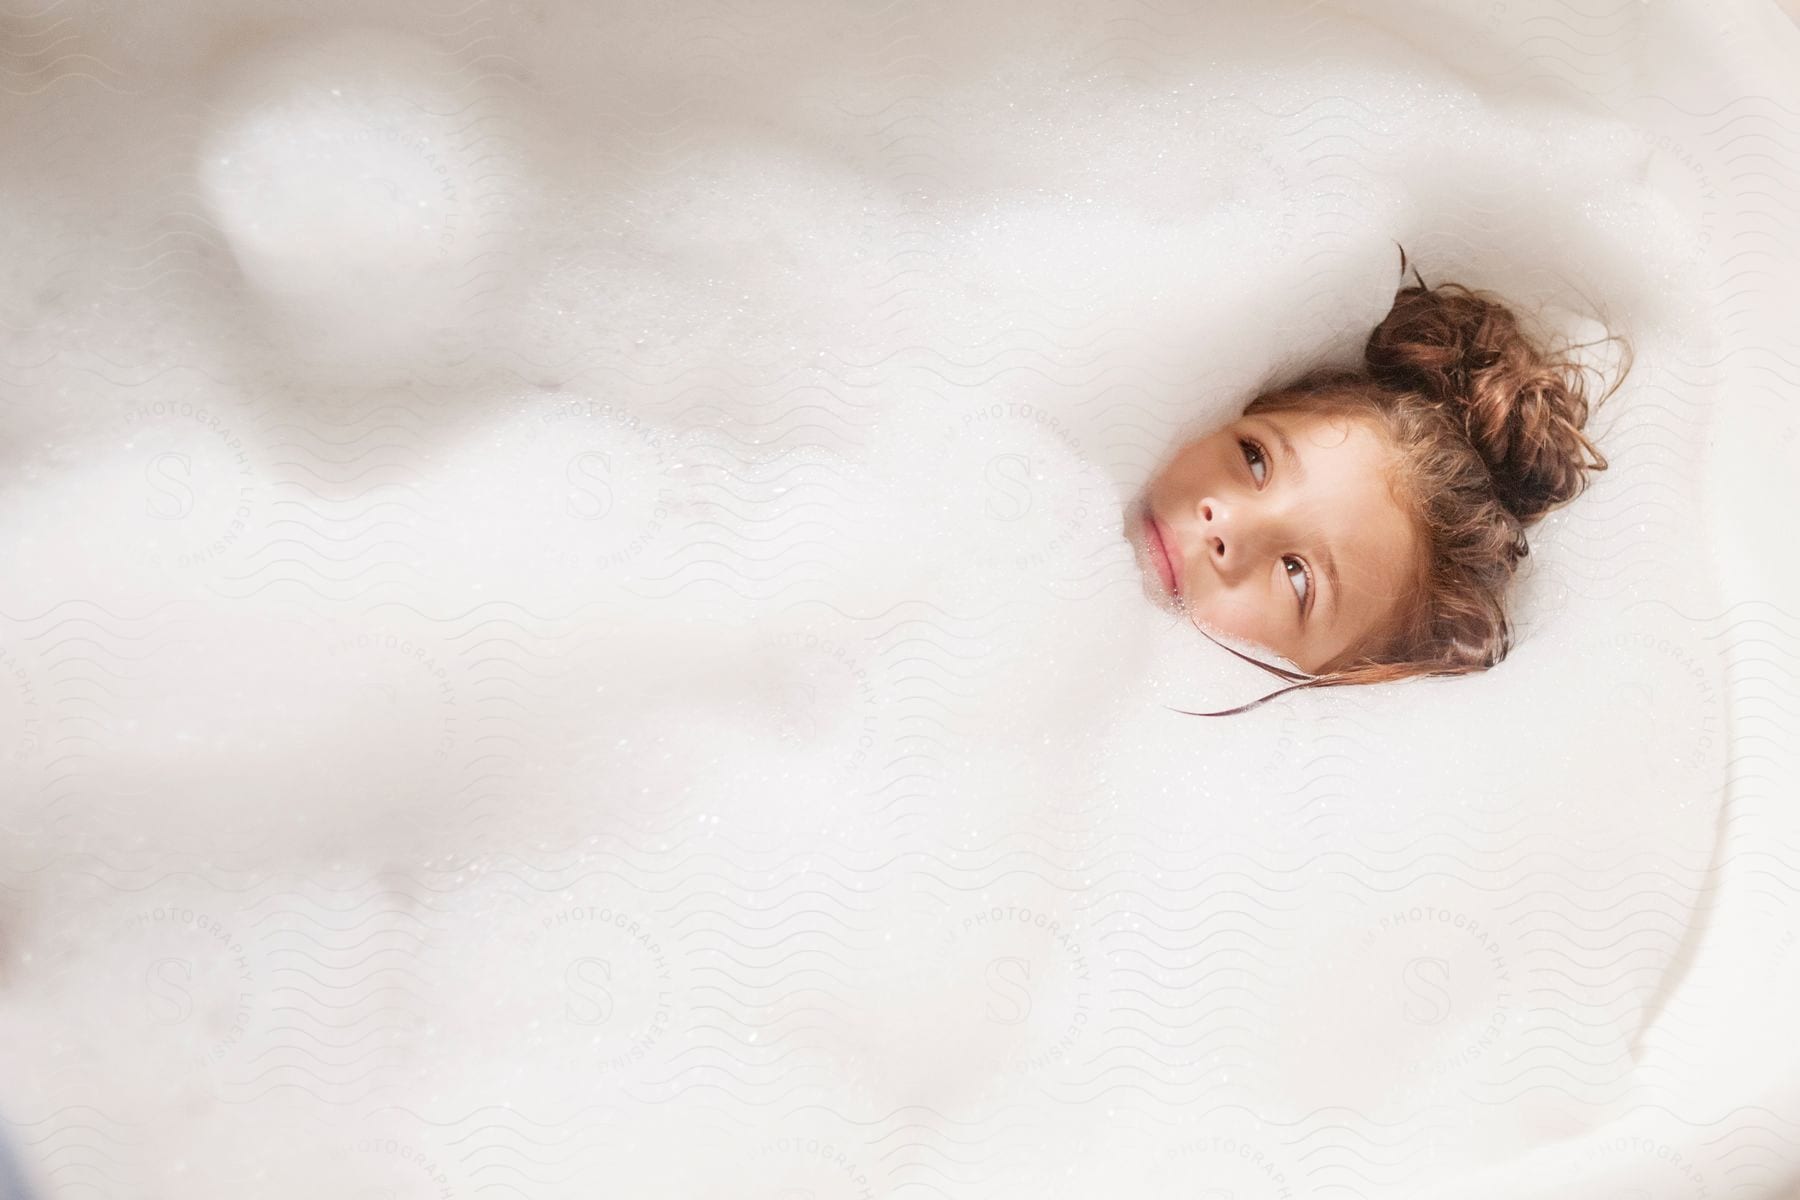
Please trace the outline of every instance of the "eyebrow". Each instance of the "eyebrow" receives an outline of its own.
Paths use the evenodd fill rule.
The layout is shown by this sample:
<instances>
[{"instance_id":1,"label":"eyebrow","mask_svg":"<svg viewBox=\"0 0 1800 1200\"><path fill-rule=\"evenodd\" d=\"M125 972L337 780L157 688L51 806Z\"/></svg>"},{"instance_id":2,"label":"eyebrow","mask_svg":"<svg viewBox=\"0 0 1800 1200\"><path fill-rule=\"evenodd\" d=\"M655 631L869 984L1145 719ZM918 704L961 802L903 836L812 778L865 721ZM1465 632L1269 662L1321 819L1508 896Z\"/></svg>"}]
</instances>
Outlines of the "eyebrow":
<instances>
[{"instance_id":1,"label":"eyebrow","mask_svg":"<svg viewBox=\"0 0 1800 1200\"><path fill-rule=\"evenodd\" d=\"M1270 420L1267 423L1274 433L1289 463L1289 467L1297 482L1303 483L1306 477L1304 466L1296 449L1284 430Z\"/></svg>"},{"instance_id":2,"label":"eyebrow","mask_svg":"<svg viewBox=\"0 0 1800 1200\"><path fill-rule=\"evenodd\" d=\"M1321 565L1331 585L1329 601L1332 619L1336 619L1340 610L1339 600L1341 581L1337 565L1330 546L1322 542L1320 550ZM1304 483L1306 477L1303 463L1293 443L1283 429L1274 422L1264 419L1274 433L1296 482Z\"/></svg>"},{"instance_id":3,"label":"eyebrow","mask_svg":"<svg viewBox=\"0 0 1800 1200\"><path fill-rule=\"evenodd\" d=\"M1339 610L1338 600L1341 590L1341 583L1336 563L1329 545L1321 543L1321 562L1331 586L1329 599L1332 619L1336 620Z\"/></svg>"}]
</instances>

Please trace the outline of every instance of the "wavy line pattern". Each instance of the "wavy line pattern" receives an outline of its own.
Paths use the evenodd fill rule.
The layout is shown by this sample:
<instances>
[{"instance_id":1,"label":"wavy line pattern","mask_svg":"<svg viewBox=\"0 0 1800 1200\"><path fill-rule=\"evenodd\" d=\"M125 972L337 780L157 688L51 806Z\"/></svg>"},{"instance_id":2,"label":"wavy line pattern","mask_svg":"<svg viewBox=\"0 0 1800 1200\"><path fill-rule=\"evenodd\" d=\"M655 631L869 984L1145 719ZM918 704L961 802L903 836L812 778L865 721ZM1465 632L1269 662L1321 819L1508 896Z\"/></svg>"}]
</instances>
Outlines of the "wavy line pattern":
<instances>
[{"instance_id":1,"label":"wavy line pattern","mask_svg":"<svg viewBox=\"0 0 1800 1200\"><path fill-rule=\"evenodd\" d=\"M1800 584L1788 559L1800 352L1791 327L1800 187L1799 32L1770 7L1534 0L1488 5L1074 0L977 6L438 0L142 10L111 0L45 0L0 11L5 286L0 287L0 554L0 1190L10 1195L576 1196L1357 1198L1780 1197L1800 1194L1800 1075L1785 1036L1800 989ZM1178 715L1242 703L1276 685L1146 604L1122 512L1170 451L1288 372L1334 356L1352 362L1392 297L1395 241L1427 277L1492 287L1608 374L1602 324L1632 337L1634 371L1594 417L1609 465L1580 500L1532 529L1507 661L1478 677L1298 693L1225 721Z\"/></svg>"}]
</instances>

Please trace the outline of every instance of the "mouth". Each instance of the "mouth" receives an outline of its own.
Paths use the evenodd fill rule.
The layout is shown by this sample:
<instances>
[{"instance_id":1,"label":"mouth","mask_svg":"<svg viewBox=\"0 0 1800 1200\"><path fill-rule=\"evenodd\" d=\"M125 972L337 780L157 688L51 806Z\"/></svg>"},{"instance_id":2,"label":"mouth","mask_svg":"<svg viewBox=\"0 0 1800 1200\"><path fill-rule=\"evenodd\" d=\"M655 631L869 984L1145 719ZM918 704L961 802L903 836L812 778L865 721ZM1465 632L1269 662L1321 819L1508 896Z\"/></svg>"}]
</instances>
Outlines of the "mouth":
<instances>
[{"instance_id":1,"label":"mouth","mask_svg":"<svg viewBox=\"0 0 1800 1200\"><path fill-rule=\"evenodd\" d=\"M1164 527L1147 508L1144 515L1145 538L1150 558L1165 592L1171 597L1180 600L1179 582L1170 548L1171 544Z\"/></svg>"}]
</instances>

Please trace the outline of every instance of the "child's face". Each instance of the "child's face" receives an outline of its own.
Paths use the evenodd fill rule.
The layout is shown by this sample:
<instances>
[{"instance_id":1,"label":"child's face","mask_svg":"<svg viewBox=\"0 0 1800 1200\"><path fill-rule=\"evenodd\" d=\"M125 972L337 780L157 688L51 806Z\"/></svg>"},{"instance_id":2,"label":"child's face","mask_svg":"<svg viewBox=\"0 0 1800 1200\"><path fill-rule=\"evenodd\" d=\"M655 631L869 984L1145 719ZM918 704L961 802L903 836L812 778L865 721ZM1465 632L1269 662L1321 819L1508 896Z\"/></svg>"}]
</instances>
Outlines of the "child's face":
<instances>
[{"instance_id":1,"label":"child's face","mask_svg":"<svg viewBox=\"0 0 1800 1200\"><path fill-rule=\"evenodd\" d=\"M1318 673L1344 651L1357 645L1392 613L1407 580L1417 541L1410 520L1390 496L1384 474L1392 458L1386 442L1372 423L1339 415L1272 413L1245 416L1180 448L1128 511L1126 532L1145 572L1146 592L1154 601L1212 632L1255 643L1310 673ZM1159 542L1173 577L1171 590Z\"/></svg>"}]
</instances>

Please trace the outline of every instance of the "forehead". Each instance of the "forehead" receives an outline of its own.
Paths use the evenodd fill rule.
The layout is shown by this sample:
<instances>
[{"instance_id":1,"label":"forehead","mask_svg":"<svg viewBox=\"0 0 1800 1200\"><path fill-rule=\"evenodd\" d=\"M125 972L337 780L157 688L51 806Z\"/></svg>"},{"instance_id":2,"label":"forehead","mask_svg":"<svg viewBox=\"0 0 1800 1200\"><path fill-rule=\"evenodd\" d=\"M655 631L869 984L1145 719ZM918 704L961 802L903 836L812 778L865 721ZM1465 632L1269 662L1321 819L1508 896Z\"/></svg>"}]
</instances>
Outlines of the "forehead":
<instances>
[{"instance_id":1,"label":"forehead","mask_svg":"<svg viewBox=\"0 0 1800 1200\"><path fill-rule=\"evenodd\" d=\"M1374 422L1344 414L1268 413L1246 419L1268 421L1290 438L1303 466L1305 479L1296 492L1296 517L1334 550L1343 584L1342 603L1347 624L1360 627L1372 623L1399 587L1412 557L1417 539L1408 516L1393 496L1389 482L1395 454Z\"/></svg>"},{"instance_id":2,"label":"forehead","mask_svg":"<svg viewBox=\"0 0 1800 1200\"><path fill-rule=\"evenodd\" d=\"M1288 436L1301 456L1308 478L1318 475L1342 487L1352 486L1362 476L1385 492L1387 471L1392 460L1391 450L1372 419L1344 413L1272 412L1249 418L1269 421Z\"/></svg>"}]
</instances>

